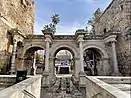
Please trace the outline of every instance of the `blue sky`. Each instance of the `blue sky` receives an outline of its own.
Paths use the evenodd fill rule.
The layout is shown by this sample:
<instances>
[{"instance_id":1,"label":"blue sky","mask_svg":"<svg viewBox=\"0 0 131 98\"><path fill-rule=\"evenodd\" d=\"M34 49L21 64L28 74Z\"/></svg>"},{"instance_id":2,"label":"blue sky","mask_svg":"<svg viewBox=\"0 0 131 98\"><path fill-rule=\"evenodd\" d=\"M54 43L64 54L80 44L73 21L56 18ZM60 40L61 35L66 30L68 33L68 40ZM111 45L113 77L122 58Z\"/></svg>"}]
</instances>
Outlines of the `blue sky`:
<instances>
[{"instance_id":1,"label":"blue sky","mask_svg":"<svg viewBox=\"0 0 131 98\"><path fill-rule=\"evenodd\" d=\"M51 18L50 17L55 13L59 14L60 16L60 21L58 25L57 26L57 30L56 34L60 34L62 35L66 34L69 35L74 34L77 29L84 29L86 25L88 20L90 19L97 8L101 8L103 10L108 6L111 1L112 0L34 0L35 2L35 34L42 34L41 31L43 29L44 25L49 24L51 22Z\"/></svg>"}]
</instances>

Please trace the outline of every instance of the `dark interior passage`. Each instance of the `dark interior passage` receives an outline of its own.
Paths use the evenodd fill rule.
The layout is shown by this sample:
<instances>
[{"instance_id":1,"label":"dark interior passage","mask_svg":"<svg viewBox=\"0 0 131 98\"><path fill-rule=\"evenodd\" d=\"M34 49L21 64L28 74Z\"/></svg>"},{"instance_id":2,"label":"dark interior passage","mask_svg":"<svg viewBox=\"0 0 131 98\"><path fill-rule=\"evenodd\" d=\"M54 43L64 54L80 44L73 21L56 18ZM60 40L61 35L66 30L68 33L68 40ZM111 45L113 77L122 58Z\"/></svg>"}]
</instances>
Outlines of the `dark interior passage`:
<instances>
[{"instance_id":1,"label":"dark interior passage","mask_svg":"<svg viewBox=\"0 0 131 98\"><path fill-rule=\"evenodd\" d=\"M98 49L93 48L89 48L90 49L86 49L84 52L84 58L83 56L84 60L84 70L87 74L88 75L98 75L97 68L99 67L98 64L101 59L101 56Z\"/></svg>"}]
</instances>

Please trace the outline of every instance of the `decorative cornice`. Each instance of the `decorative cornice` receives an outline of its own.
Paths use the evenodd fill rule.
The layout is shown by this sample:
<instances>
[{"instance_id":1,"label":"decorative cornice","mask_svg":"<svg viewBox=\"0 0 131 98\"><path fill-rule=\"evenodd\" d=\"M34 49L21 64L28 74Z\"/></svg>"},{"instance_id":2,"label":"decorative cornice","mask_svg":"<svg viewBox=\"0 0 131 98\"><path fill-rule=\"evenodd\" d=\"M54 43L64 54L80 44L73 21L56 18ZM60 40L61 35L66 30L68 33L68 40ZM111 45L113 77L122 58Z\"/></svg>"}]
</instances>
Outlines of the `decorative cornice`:
<instances>
[{"instance_id":1,"label":"decorative cornice","mask_svg":"<svg viewBox=\"0 0 131 98\"><path fill-rule=\"evenodd\" d=\"M78 36L83 35L84 36L87 32L83 29L79 29L75 32L75 36L77 39Z\"/></svg>"},{"instance_id":2,"label":"decorative cornice","mask_svg":"<svg viewBox=\"0 0 131 98\"><path fill-rule=\"evenodd\" d=\"M52 40L54 37L54 36L53 32L46 32L45 30L41 30L44 35L48 35L51 36Z\"/></svg>"},{"instance_id":3,"label":"decorative cornice","mask_svg":"<svg viewBox=\"0 0 131 98\"><path fill-rule=\"evenodd\" d=\"M57 40L75 40L75 35L54 35L54 39Z\"/></svg>"},{"instance_id":4,"label":"decorative cornice","mask_svg":"<svg viewBox=\"0 0 131 98\"><path fill-rule=\"evenodd\" d=\"M116 39L117 35L112 35L104 39L105 43L114 42L118 41Z\"/></svg>"},{"instance_id":5,"label":"decorative cornice","mask_svg":"<svg viewBox=\"0 0 131 98\"><path fill-rule=\"evenodd\" d=\"M22 34L22 30L21 32L18 28L13 28L7 31L9 32L14 36L15 35L19 35L23 37L24 38L26 38L26 36Z\"/></svg>"}]
</instances>

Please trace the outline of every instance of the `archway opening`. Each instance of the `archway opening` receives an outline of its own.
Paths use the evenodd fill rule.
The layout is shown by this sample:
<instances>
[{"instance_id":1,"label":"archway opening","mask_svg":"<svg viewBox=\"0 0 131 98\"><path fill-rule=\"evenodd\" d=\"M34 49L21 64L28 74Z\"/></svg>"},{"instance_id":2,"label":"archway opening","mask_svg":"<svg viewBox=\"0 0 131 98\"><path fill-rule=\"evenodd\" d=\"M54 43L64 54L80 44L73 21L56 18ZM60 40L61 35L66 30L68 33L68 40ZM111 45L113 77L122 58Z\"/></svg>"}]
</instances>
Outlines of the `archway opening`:
<instances>
[{"instance_id":1,"label":"archway opening","mask_svg":"<svg viewBox=\"0 0 131 98\"><path fill-rule=\"evenodd\" d=\"M37 47L33 47L29 48L25 53L24 58L24 64L23 65L24 69L26 69L27 70L27 74L32 74L33 75L38 74L42 74L45 68L45 50L43 48Z\"/></svg>"},{"instance_id":2,"label":"archway opening","mask_svg":"<svg viewBox=\"0 0 131 98\"><path fill-rule=\"evenodd\" d=\"M96 76L101 72L99 71L103 71L101 70L102 68L101 69L102 65L101 67L102 59L102 55L100 51L101 50L99 50L95 48L89 48L85 50L84 53L84 58L83 56L84 60L84 70L87 75L92 75Z\"/></svg>"},{"instance_id":3,"label":"archway opening","mask_svg":"<svg viewBox=\"0 0 131 98\"><path fill-rule=\"evenodd\" d=\"M73 70L74 62L74 58L73 60L74 56L74 55L72 51L66 48L62 48L58 50L57 50L55 54L55 59L54 63L55 69L55 73L56 75L67 74L72 74Z\"/></svg>"}]
</instances>

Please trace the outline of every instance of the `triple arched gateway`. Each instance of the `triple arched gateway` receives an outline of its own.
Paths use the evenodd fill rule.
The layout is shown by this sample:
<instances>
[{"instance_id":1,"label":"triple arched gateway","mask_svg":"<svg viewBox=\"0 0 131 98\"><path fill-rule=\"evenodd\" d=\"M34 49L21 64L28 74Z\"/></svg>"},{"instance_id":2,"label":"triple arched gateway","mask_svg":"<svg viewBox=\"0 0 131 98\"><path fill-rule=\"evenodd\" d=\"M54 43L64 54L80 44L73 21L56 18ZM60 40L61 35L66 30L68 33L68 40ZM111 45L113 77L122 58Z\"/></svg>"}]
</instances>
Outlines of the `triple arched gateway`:
<instances>
[{"instance_id":1,"label":"triple arched gateway","mask_svg":"<svg viewBox=\"0 0 131 98\"><path fill-rule=\"evenodd\" d=\"M35 51L40 49L45 50L45 58L44 69L42 73L47 75L49 80L51 81L55 75L55 62L57 53L62 50L67 50L71 53L72 57L72 74L76 80L79 79L79 75L81 74L94 75L108 75L119 73L117 63L116 52L115 45L117 34L112 32L107 34L101 35L93 35L93 36L89 34L83 30L77 30L75 34L76 35L54 35L51 33L44 33L44 35L31 35L21 36L18 31L15 35L13 32L14 36L14 49L12 56L12 65L11 63L12 72L15 72L17 68L18 69L24 69L28 70L28 74L30 74L30 71L33 65L34 59L33 61ZM17 46L18 42L21 42L22 44L17 50ZM22 40L19 41L20 37ZM17 58L16 56L15 58L16 54L17 52ZM15 37L16 35L19 37Z\"/></svg>"}]
</instances>

